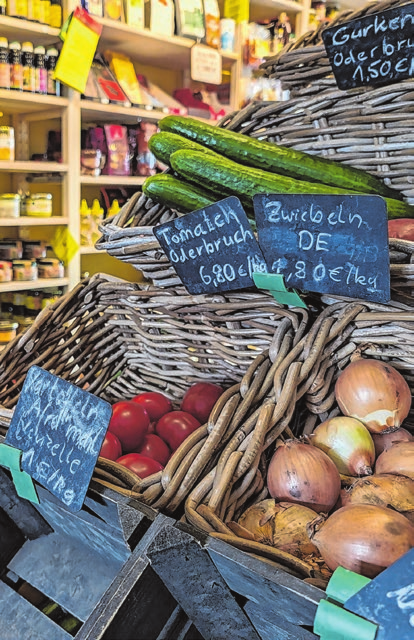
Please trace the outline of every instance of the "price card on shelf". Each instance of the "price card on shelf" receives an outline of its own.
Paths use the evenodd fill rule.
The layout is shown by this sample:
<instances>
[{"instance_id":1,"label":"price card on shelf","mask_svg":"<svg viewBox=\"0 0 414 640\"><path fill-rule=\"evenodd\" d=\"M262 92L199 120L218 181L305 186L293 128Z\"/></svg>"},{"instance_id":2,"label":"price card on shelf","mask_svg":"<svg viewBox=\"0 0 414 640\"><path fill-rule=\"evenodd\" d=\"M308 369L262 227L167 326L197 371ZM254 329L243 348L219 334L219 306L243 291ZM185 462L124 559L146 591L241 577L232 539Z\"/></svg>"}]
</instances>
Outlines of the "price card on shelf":
<instances>
[{"instance_id":1,"label":"price card on shelf","mask_svg":"<svg viewBox=\"0 0 414 640\"><path fill-rule=\"evenodd\" d=\"M414 24L414 3L368 15L361 18L326 29L322 33L323 41L333 70L338 87L343 90L365 85L376 85L387 84L414 76L414 59L412 55Z\"/></svg>"},{"instance_id":2,"label":"price card on shelf","mask_svg":"<svg viewBox=\"0 0 414 640\"><path fill-rule=\"evenodd\" d=\"M191 78L195 81L211 84L220 85L222 82L222 59L220 53L215 49L211 47L199 44L195 44L191 49Z\"/></svg>"},{"instance_id":3,"label":"price card on shelf","mask_svg":"<svg viewBox=\"0 0 414 640\"><path fill-rule=\"evenodd\" d=\"M111 417L112 409L109 403L48 372L40 367L32 366L28 372L5 440L6 444L22 451L21 460L22 469L64 503L70 511L76 512L81 509Z\"/></svg>"},{"instance_id":4,"label":"price card on shelf","mask_svg":"<svg viewBox=\"0 0 414 640\"><path fill-rule=\"evenodd\" d=\"M259 244L269 268L269 272L283 275L286 286L295 287L301 290L332 294L381 302L387 302L390 298L390 275L386 202L380 196L354 195L294 195L290 194L260 195L253 198Z\"/></svg>"},{"instance_id":5,"label":"price card on shelf","mask_svg":"<svg viewBox=\"0 0 414 640\"><path fill-rule=\"evenodd\" d=\"M267 272L266 264L245 212L238 198L231 196L205 208L193 212L167 223L154 227L154 233L188 291L193 294L212 293L246 288L254 285L252 274L256 272Z\"/></svg>"}]
</instances>

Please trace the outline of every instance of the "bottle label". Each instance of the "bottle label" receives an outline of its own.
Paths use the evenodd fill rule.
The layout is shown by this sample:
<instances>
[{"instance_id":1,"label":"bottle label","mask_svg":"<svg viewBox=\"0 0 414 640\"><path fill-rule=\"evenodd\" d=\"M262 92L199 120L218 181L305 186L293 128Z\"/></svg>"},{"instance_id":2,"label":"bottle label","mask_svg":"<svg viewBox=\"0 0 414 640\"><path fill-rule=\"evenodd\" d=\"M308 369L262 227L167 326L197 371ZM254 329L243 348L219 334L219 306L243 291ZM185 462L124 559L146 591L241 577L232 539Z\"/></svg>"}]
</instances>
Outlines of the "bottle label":
<instances>
[{"instance_id":1,"label":"bottle label","mask_svg":"<svg viewBox=\"0 0 414 640\"><path fill-rule=\"evenodd\" d=\"M35 92L36 88L35 79L35 68L33 67L24 67L23 70L23 90L26 91Z\"/></svg>"},{"instance_id":2,"label":"bottle label","mask_svg":"<svg viewBox=\"0 0 414 640\"><path fill-rule=\"evenodd\" d=\"M47 93L52 95L56 95L56 82L54 79L54 71L50 70L47 75Z\"/></svg>"},{"instance_id":3,"label":"bottle label","mask_svg":"<svg viewBox=\"0 0 414 640\"><path fill-rule=\"evenodd\" d=\"M10 85L11 89L22 90L23 88L23 69L21 64L10 64Z\"/></svg>"},{"instance_id":4,"label":"bottle label","mask_svg":"<svg viewBox=\"0 0 414 640\"><path fill-rule=\"evenodd\" d=\"M6 89L10 89L10 66L8 62L0 62L0 87Z\"/></svg>"},{"instance_id":5,"label":"bottle label","mask_svg":"<svg viewBox=\"0 0 414 640\"><path fill-rule=\"evenodd\" d=\"M43 94L47 93L47 70L43 68L38 68L36 71L36 91Z\"/></svg>"}]
</instances>

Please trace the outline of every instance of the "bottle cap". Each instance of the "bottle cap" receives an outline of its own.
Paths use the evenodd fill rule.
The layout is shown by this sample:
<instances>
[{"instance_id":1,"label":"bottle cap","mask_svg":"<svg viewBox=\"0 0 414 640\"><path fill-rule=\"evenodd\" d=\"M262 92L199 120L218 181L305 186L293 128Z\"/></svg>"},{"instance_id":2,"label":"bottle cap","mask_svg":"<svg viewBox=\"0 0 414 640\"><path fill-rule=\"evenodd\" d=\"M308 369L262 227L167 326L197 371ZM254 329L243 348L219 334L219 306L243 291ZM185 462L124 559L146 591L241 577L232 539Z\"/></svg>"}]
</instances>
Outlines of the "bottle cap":
<instances>
[{"instance_id":1,"label":"bottle cap","mask_svg":"<svg viewBox=\"0 0 414 640\"><path fill-rule=\"evenodd\" d=\"M21 46L19 42L15 41L14 41L9 44L9 49L14 50L21 50Z\"/></svg>"},{"instance_id":2,"label":"bottle cap","mask_svg":"<svg viewBox=\"0 0 414 640\"><path fill-rule=\"evenodd\" d=\"M52 48L48 48L46 53L48 57L52 56L56 56L56 58L59 54L58 50L54 47L50 47Z\"/></svg>"},{"instance_id":3,"label":"bottle cap","mask_svg":"<svg viewBox=\"0 0 414 640\"><path fill-rule=\"evenodd\" d=\"M6 37L0 37L0 47L8 47L8 41Z\"/></svg>"},{"instance_id":4,"label":"bottle cap","mask_svg":"<svg viewBox=\"0 0 414 640\"><path fill-rule=\"evenodd\" d=\"M21 47L23 52L29 52L33 53L33 44L30 42L23 42Z\"/></svg>"},{"instance_id":5,"label":"bottle cap","mask_svg":"<svg viewBox=\"0 0 414 640\"><path fill-rule=\"evenodd\" d=\"M36 54L40 54L44 55L45 53L45 47L41 45L39 45L35 47L34 52Z\"/></svg>"}]
</instances>

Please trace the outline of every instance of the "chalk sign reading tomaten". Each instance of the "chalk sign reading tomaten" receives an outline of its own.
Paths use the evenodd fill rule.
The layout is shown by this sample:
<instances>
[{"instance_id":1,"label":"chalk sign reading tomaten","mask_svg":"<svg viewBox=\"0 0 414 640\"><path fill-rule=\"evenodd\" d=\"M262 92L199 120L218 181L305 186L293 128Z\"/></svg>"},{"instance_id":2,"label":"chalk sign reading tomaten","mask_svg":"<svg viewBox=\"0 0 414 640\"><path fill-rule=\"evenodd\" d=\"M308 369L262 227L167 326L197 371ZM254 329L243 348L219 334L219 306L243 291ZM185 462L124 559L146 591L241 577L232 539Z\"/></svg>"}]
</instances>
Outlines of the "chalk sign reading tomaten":
<instances>
[{"instance_id":1,"label":"chalk sign reading tomaten","mask_svg":"<svg viewBox=\"0 0 414 640\"><path fill-rule=\"evenodd\" d=\"M28 371L6 438L5 443L22 450L21 468L57 497L73 512L79 511L82 507L98 456L108 427L112 412L111 404L36 366L32 366Z\"/></svg>"},{"instance_id":2,"label":"chalk sign reading tomaten","mask_svg":"<svg viewBox=\"0 0 414 640\"><path fill-rule=\"evenodd\" d=\"M204 208L190 213L167 223L155 227L154 232L163 249L188 291L193 294L210 293L240 289L253 286L252 272L267 272L265 261L243 208L238 197L232 196Z\"/></svg>"},{"instance_id":3,"label":"chalk sign reading tomaten","mask_svg":"<svg viewBox=\"0 0 414 640\"><path fill-rule=\"evenodd\" d=\"M388 84L406 78L414 78L414 3L380 12L371 14L356 20L345 23L326 29L322 33L324 43L335 77L338 87L343 90L365 85L377 85Z\"/></svg>"},{"instance_id":4,"label":"chalk sign reading tomaten","mask_svg":"<svg viewBox=\"0 0 414 640\"><path fill-rule=\"evenodd\" d=\"M253 199L258 232L258 240L270 272L284 275L285 285L308 291L332 294L381 302L387 302L390 298L390 277L386 202L378 196L362 196L272 194L268 195L256 195Z\"/></svg>"}]
</instances>

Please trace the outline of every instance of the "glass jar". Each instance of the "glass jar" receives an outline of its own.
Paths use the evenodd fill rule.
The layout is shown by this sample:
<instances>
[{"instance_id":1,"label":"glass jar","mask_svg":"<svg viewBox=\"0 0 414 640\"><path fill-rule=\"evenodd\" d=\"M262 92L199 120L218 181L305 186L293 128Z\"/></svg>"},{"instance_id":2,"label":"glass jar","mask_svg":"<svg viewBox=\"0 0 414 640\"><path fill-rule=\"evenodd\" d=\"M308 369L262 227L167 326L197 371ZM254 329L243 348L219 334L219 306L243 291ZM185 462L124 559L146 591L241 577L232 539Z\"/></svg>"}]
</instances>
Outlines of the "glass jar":
<instances>
[{"instance_id":1,"label":"glass jar","mask_svg":"<svg viewBox=\"0 0 414 640\"><path fill-rule=\"evenodd\" d=\"M22 241L18 240L10 239L11 240L7 239L0 241L0 260L8 260L21 259L23 254L23 248Z\"/></svg>"},{"instance_id":2,"label":"glass jar","mask_svg":"<svg viewBox=\"0 0 414 640\"><path fill-rule=\"evenodd\" d=\"M15 147L14 128L9 126L4 126L0 126L0 160L5 161L9 161L14 162L15 158Z\"/></svg>"},{"instance_id":3,"label":"glass jar","mask_svg":"<svg viewBox=\"0 0 414 640\"><path fill-rule=\"evenodd\" d=\"M13 279L17 281L35 281L38 277L38 269L37 264L35 260L13 260Z\"/></svg>"},{"instance_id":4,"label":"glass jar","mask_svg":"<svg viewBox=\"0 0 414 640\"><path fill-rule=\"evenodd\" d=\"M42 296L40 291L31 291L27 292L25 302L25 313L26 317L36 317L42 308Z\"/></svg>"},{"instance_id":5,"label":"glass jar","mask_svg":"<svg viewBox=\"0 0 414 640\"><path fill-rule=\"evenodd\" d=\"M39 259L46 258L47 252L47 246L45 242L40 240L39 241L32 240L28 241L23 241L23 259L34 259L38 260Z\"/></svg>"},{"instance_id":6,"label":"glass jar","mask_svg":"<svg viewBox=\"0 0 414 640\"><path fill-rule=\"evenodd\" d=\"M59 260L54 258L48 259L42 259L38 261L38 272L40 278L64 278L64 267L63 263Z\"/></svg>"},{"instance_id":7,"label":"glass jar","mask_svg":"<svg viewBox=\"0 0 414 640\"><path fill-rule=\"evenodd\" d=\"M12 263L8 261L0 261L0 282L8 282L12 281L13 278Z\"/></svg>"},{"instance_id":8,"label":"glass jar","mask_svg":"<svg viewBox=\"0 0 414 640\"><path fill-rule=\"evenodd\" d=\"M17 333L18 323L16 322L5 320L0 320L0 344L4 345L8 343L16 337Z\"/></svg>"},{"instance_id":9,"label":"glass jar","mask_svg":"<svg viewBox=\"0 0 414 640\"><path fill-rule=\"evenodd\" d=\"M20 215L20 195L12 193L6 193L0 195L0 218L18 218Z\"/></svg>"},{"instance_id":10,"label":"glass jar","mask_svg":"<svg viewBox=\"0 0 414 640\"><path fill-rule=\"evenodd\" d=\"M50 217L52 214L52 193L36 193L35 194L31 194L25 198L24 215L28 216L37 217Z\"/></svg>"}]
</instances>

